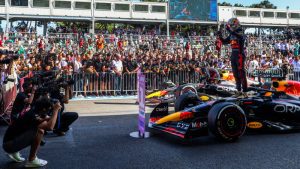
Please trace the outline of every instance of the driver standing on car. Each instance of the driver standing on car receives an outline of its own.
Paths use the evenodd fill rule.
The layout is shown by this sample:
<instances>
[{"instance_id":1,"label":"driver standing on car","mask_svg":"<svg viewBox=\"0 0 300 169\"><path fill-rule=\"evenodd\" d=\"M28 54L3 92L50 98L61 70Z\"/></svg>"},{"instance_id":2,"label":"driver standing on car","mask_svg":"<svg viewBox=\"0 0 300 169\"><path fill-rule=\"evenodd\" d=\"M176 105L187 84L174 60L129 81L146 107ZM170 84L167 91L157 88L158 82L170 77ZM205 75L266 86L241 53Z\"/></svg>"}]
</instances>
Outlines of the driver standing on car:
<instances>
[{"instance_id":1,"label":"driver standing on car","mask_svg":"<svg viewBox=\"0 0 300 169\"><path fill-rule=\"evenodd\" d=\"M242 92L247 92L247 83L245 67L245 60L246 58L244 49L245 43L245 39L244 32L241 27L239 20L236 18L231 18L228 22L226 26L226 30L228 31L230 35L225 39L222 37L222 32L218 31L218 35L223 44L230 44L232 49L231 58L231 62L233 74L236 82L236 87L238 91L238 96L246 94Z\"/></svg>"}]
</instances>

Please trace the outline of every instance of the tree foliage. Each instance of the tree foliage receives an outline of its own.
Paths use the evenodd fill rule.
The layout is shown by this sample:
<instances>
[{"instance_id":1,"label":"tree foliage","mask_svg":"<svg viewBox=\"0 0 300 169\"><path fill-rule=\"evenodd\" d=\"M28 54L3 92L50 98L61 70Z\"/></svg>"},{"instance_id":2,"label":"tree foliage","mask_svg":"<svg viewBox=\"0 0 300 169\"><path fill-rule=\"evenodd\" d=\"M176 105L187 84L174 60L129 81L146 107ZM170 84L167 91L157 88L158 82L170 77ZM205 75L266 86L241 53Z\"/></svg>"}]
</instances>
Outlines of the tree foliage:
<instances>
[{"instance_id":1,"label":"tree foliage","mask_svg":"<svg viewBox=\"0 0 300 169\"><path fill-rule=\"evenodd\" d=\"M250 5L249 7L254 8L258 8L273 9L278 9L276 8L278 7L273 4L268 0L264 0L259 3Z\"/></svg>"},{"instance_id":2,"label":"tree foliage","mask_svg":"<svg viewBox=\"0 0 300 169\"><path fill-rule=\"evenodd\" d=\"M243 7L245 6L239 3L236 3L235 5L234 3L234 7Z\"/></svg>"},{"instance_id":3,"label":"tree foliage","mask_svg":"<svg viewBox=\"0 0 300 169\"><path fill-rule=\"evenodd\" d=\"M218 3L218 6L232 6L232 4L225 2L221 2L223 3Z\"/></svg>"},{"instance_id":4,"label":"tree foliage","mask_svg":"<svg viewBox=\"0 0 300 169\"><path fill-rule=\"evenodd\" d=\"M244 6L243 4L237 3L233 5L227 2L218 3L219 6L228 6L241 7L245 7L258 8L273 9L278 9L276 8L278 7L273 4L268 0L263 0L259 3L255 3L249 6Z\"/></svg>"}]
</instances>

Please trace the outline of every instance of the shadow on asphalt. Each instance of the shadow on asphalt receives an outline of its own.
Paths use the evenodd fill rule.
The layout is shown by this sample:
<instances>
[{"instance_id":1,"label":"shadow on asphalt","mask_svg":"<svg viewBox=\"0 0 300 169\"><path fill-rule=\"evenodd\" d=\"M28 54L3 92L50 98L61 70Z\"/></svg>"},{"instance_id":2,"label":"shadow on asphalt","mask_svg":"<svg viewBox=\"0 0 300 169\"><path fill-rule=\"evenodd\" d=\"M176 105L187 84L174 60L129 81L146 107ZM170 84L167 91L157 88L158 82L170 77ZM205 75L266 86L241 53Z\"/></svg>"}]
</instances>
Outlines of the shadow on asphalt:
<instances>
[{"instance_id":1,"label":"shadow on asphalt","mask_svg":"<svg viewBox=\"0 0 300 169\"><path fill-rule=\"evenodd\" d=\"M25 167L24 168L25 163L26 162L22 163L8 162L0 166L4 168L2 169L24 169Z\"/></svg>"}]
</instances>

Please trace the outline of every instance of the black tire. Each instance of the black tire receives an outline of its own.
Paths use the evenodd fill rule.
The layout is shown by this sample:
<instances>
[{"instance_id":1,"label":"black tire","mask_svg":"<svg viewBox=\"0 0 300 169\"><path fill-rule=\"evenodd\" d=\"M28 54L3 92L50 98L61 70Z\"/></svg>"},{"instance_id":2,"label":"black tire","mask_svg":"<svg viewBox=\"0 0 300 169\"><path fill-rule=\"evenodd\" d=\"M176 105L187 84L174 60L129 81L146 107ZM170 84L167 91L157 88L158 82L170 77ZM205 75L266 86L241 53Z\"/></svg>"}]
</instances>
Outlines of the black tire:
<instances>
[{"instance_id":1,"label":"black tire","mask_svg":"<svg viewBox=\"0 0 300 169\"><path fill-rule=\"evenodd\" d=\"M246 129L247 120L244 112L240 107L233 103L223 102L217 104L213 106L209 112L208 117L208 125L209 129L215 136L223 141L228 141L228 142L237 140L237 139L243 135Z\"/></svg>"},{"instance_id":2,"label":"black tire","mask_svg":"<svg viewBox=\"0 0 300 169\"><path fill-rule=\"evenodd\" d=\"M188 92L178 97L180 98L176 99L175 104L175 112L177 112L185 109L186 108L198 105L201 101L197 95L195 93L191 92Z\"/></svg>"}]
</instances>

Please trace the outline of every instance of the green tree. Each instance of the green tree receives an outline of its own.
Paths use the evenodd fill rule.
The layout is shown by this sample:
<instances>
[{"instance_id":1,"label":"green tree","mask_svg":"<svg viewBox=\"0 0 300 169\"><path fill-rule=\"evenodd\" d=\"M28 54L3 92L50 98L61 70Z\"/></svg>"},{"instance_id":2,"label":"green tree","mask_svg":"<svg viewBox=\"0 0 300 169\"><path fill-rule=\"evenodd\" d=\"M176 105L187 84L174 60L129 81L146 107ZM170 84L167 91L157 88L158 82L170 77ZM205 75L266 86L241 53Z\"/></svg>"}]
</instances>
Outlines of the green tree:
<instances>
[{"instance_id":1,"label":"green tree","mask_svg":"<svg viewBox=\"0 0 300 169\"><path fill-rule=\"evenodd\" d=\"M244 7L244 5L237 3L233 5L235 6L233 7Z\"/></svg>"},{"instance_id":2,"label":"green tree","mask_svg":"<svg viewBox=\"0 0 300 169\"><path fill-rule=\"evenodd\" d=\"M221 2L223 3L218 3L218 6L232 6L232 4L225 2Z\"/></svg>"},{"instance_id":3,"label":"green tree","mask_svg":"<svg viewBox=\"0 0 300 169\"><path fill-rule=\"evenodd\" d=\"M268 0L264 0L259 3L250 5L249 7L254 8L258 8L273 9L278 9L276 8L278 7L273 4Z\"/></svg>"}]
</instances>

